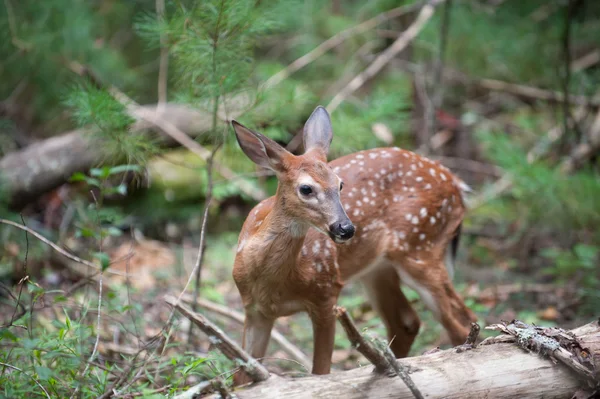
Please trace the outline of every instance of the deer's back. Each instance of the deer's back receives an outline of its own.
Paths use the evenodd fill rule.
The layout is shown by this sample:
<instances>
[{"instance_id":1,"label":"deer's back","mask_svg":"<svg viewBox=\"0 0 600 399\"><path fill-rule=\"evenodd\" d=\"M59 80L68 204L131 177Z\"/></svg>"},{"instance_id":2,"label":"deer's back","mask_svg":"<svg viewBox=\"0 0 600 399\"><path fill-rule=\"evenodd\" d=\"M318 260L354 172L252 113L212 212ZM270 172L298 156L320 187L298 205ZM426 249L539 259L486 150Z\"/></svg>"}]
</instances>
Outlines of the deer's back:
<instances>
[{"instance_id":1,"label":"deer's back","mask_svg":"<svg viewBox=\"0 0 600 399\"><path fill-rule=\"evenodd\" d=\"M453 175L448 169L436 162L399 148L381 148L357 152L334 160L329 164L345 183L341 198L343 206L356 227L355 237L348 244L336 245L327 237L312 229L308 233L301 255L305 262L316 264L317 271L333 268L339 271L339 277L344 281L368 272L370 268L388 260L391 255L396 260L406 256L417 257L443 256L443 251L462 220L465 211L460 186L463 182Z\"/></svg>"}]
</instances>

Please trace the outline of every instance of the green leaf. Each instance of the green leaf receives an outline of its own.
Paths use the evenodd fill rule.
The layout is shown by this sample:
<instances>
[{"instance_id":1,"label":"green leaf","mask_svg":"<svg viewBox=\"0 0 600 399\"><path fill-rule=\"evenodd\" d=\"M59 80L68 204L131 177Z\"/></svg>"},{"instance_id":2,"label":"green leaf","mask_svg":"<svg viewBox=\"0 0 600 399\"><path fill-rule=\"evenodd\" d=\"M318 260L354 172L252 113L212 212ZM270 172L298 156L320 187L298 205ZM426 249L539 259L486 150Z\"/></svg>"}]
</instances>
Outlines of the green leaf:
<instances>
[{"instance_id":1,"label":"green leaf","mask_svg":"<svg viewBox=\"0 0 600 399\"><path fill-rule=\"evenodd\" d=\"M3 339L8 339L14 342L18 341L18 337L11 332L8 328L4 328L0 329L0 341Z\"/></svg>"},{"instance_id":2,"label":"green leaf","mask_svg":"<svg viewBox=\"0 0 600 399\"><path fill-rule=\"evenodd\" d=\"M109 177L111 173L110 174L111 169L107 166L100 168L92 168L90 171L90 175L96 177L98 177L104 180L105 179Z\"/></svg>"},{"instance_id":3,"label":"green leaf","mask_svg":"<svg viewBox=\"0 0 600 399\"><path fill-rule=\"evenodd\" d=\"M127 194L127 188L126 184L119 184L116 188L116 192L124 196Z\"/></svg>"},{"instance_id":4,"label":"green leaf","mask_svg":"<svg viewBox=\"0 0 600 399\"><path fill-rule=\"evenodd\" d=\"M141 166L137 165L129 164L125 164L127 165L121 165L115 166L110 168L110 175L113 175L131 171L132 172L141 172L142 170Z\"/></svg>"},{"instance_id":5,"label":"green leaf","mask_svg":"<svg viewBox=\"0 0 600 399\"><path fill-rule=\"evenodd\" d=\"M35 370L40 380L47 380L52 377L53 372L50 368L43 366L35 366Z\"/></svg>"},{"instance_id":6,"label":"green leaf","mask_svg":"<svg viewBox=\"0 0 600 399\"><path fill-rule=\"evenodd\" d=\"M110 265L110 259L109 255L104 252L96 252L95 254L94 252L94 257L100 261L102 271L105 271Z\"/></svg>"},{"instance_id":7,"label":"green leaf","mask_svg":"<svg viewBox=\"0 0 600 399\"><path fill-rule=\"evenodd\" d=\"M69 181L72 182L76 182L85 181L87 177L84 173L80 172L76 172L70 177Z\"/></svg>"}]
</instances>

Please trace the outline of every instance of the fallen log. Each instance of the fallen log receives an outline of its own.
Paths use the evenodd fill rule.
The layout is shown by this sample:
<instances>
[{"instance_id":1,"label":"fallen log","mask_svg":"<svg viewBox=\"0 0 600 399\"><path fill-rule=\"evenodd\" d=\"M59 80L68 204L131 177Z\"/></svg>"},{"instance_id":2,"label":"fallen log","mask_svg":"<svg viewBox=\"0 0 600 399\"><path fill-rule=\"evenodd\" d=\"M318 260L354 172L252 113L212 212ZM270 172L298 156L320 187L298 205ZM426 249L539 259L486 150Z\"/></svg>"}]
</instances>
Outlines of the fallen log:
<instances>
[{"instance_id":1,"label":"fallen log","mask_svg":"<svg viewBox=\"0 0 600 399\"><path fill-rule=\"evenodd\" d=\"M588 379L562 364L540 354L524 350L515 344L513 336L502 335L485 341L474 349L458 353L456 348L416 357L399 360L408 373L425 398L571 398L576 391L587 390L593 391ZM400 378L393 378L373 372L374 367L370 365L348 371L338 372L328 375L289 379L272 376L267 380L244 389L236 390L235 394L239 399L300 398L314 397L373 398L389 397L413 399L413 394ZM596 385L600 368L600 322L594 322L571 331L581 346L586 348L587 358L593 365Z\"/></svg>"},{"instance_id":2,"label":"fallen log","mask_svg":"<svg viewBox=\"0 0 600 399\"><path fill-rule=\"evenodd\" d=\"M0 191L11 207L20 208L32 200L66 182L73 173L80 171L85 172L111 158L115 163L114 154L108 154L103 146L93 139L92 129L79 129L35 143L21 150L6 155L0 161ZM197 136L210 130L212 126L212 116L207 113L180 104L165 104L161 111L156 111L156 105L146 105L141 108L174 126L191 137ZM131 128L131 132L141 134L148 132L151 125L146 122L137 114L132 114L137 121ZM176 144L174 139L166 135L158 135L158 143L162 146L168 147Z\"/></svg>"}]
</instances>

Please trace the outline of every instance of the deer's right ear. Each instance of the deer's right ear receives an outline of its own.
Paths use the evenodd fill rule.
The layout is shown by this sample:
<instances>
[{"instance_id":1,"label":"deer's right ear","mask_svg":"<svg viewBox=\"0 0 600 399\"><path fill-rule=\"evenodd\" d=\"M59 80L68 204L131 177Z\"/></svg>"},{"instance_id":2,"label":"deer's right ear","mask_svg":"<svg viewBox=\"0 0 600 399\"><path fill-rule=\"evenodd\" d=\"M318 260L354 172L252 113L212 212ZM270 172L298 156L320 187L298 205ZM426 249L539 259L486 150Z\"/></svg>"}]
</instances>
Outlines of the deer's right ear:
<instances>
[{"instance_id":1,"label":"deer's right ear","mask_svg":"<svg viewBox=\"0 0 600 399\"><path fill-rule=\"evenodd\" d=\"M284 158L291 154L277 143L265 136L257 132L251 130L234 120L231 121L232 125L234 129L238 143L243 151L255 164L272 170L276 172L284 170Z\"/></svg>"}]
</instances>

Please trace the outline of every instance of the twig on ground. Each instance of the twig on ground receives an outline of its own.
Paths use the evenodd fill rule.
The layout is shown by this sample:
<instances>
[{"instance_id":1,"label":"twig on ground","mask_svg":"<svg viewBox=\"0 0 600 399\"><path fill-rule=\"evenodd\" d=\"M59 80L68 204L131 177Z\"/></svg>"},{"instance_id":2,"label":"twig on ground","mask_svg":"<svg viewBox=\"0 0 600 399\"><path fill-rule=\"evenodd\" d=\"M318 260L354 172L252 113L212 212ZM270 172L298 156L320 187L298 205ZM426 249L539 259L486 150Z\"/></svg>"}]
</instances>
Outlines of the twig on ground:
<instances>
[{"instance_id":1,"label":"twig on ground","mask_svg":"<svg viewBox=\"0 0 600 399\"><path fill-rule=\"evenodd\" d=\"M57 252L67 258L73 261L84 265L97 270L101 270L101 267L93 263L86 260L80 258L74 255L60 247L58 245L47 239L37 232L25 226L23 226L9 220L4 219L0 219L0 224L4 224L12 226L28 232L42 242L49 246ZM114 271L107 269L106 272L122 276L125 276L125 273Z\"/></svg>"},{"instance_id":2,"label":"twig on ground","mask_svg":"<svg viewBox=\"0 0 600 399\"><path fill-rule=\"evenodd\" d=\"M200 239L196 261L193 268L196 274L194 294L192 304L192 309L195 313L197 309L197 303L200 293L201 275L205 252L206 232L209 210L212 201L213 193L213 168L214 158L221 145L221 143L214 147L210 157L207 162L207 173L208 179L207 190L204 203L204 210L202 220ZM191 342L193 323L191 323L188 332L188 343Z\"/></svg>"},{"instance_id":3,"label":"twig on ground","mask_svg":"<svg viewBox=\"0 0 600 399\"><path fill-rule=\"evenodd\" d=\"M25 375L35 382L41 389L44 393L47 398L50 399L52 398L50 396L46 389L42 386L40 382L32 376L20 368L17 367L6 363L0 362L0 365L4 367L10 368L14 370L18 371Z\"/></svg>"},{"instance_id":4,"label":"twig on ground","mask_svg":"<svg viewBox=\"0 0 600 399\"><path fill-rule=\"evenodd\" d=\"M461 345L456 347L456 352L459 353L464 352L464 351L473 349L477 346L476 343L480 330L480 326L476 323L471 323L471 328L469 334L466 339L465 343Z\"/></svg>"},{"instance_id":5,"label":"twig on ground","mask_svg":"<svg viewBox=\"0 0 600 399\"><path fill-rule=\"evenodd\" d=\"M180 394L173 397L173 399L193 399L199 397L203 394L209 392L213 386L211 381L204 381L190 388L184 392Z\"/></svg>"},{"instance_id":6,"label":"twig on ground","mask_svg":"<svg viewBox=\"0 0 600 399\"><path fill-rule=\"evenodd\" d=\"M491 330L500 331L513 337L513 342L516 342L521 348L550 357L562 363L589 382L595 385L600 383L597 379L593 370L590 369L593 365L590 359L590 354L587 348L583 348L573 333L562 329L552 327L548 328L533 326L516 320L510 323L505 323L488 326L485 328Z\"/></svg>"},{"instance_id":7,"label":"twig on ground","mask_svg":"<svg viewBox=\"0 0 600 399\"><path fill-rule=\"evenodd\" d=\"M397 361L394 355L387 345L382 343L382 348L378 348L373 344L367 341L358 330L347 312L345 308L336 305L333 309L335 315L342 325L352 345L372 363L375 367L375 372L386 374L393 371L400 377L411 391L416 399L423 399L423 396L410 377L404 366Z\"/></svg>"},{"instance_id":8,"label":"twig on ground","mask_svg":"<svg viewBox=\"0 0 600 399\"><path fill-rule=\"evenodd\" d=\"M382 373L387 373L390 369L390 364L383 354L364 338L351 319L345 308L338 306L334 306L333 312L345 331L352 346L369 360L375 367L375 371Z\"/></svg>"},{"instance_id":9,"label":"twig on ground","mask_svg":"<svg viewBox=\"0 0 600 399\"><path fill-rule=\"evenodd\" d=\"M179 299L170 295L165 297L165 302L181 313L198 326L209 338L210 342L214 345L230 360L241 362L241 366L248 375L256 382L263 381L269 378L269 373L265 367L252 357L222 331L222 330L200 314L195 313L186 305L179 303Z\"/></svg>"},{"instance_id":10,"label":"twig on ground","mask_svg":"<svg viewBox=\"0 0 600 399\"><path fill-rule=\"evenodd\" d=\"M398 376L402 379L413 395L415 399L424 399L424 397L412 379L407 371L405 366L395 358L394 354L388 346L386 345L384 353L386 359L389 363Z\"/></svg>"},{"instance_id":11,"label":"twig on ground","mask_svg":"<svg viewBox=\"0 0 600 399\"><path fill-rule=\"evenodd\" d=\"M81 387L81 379L85 378L88 371L98 352L98 348L100 340L101 318L102 295L103 291L103 270L101 270L99 274L98 287L98 297L96 334L94 346L91 354L86 363L86 365L80 377L75 378L79 383L71 396L72 399L77 395ZM96 223L100 224L98 210L99 203L93 191L90 192L94 200L96 208ZM101 233L99 236L99 251L103 252L103 238Z\"/></svg>"},{"instance_id":12,"label":"twig on ground","mask_svg":"<svg viewBox=\"0 0 600 399\"><path fill-rule=\"evenodd\" d=\"M357 35L372 29L381 24L389 20L417 10L423 6L422 2L413 4L406 5L387 11L357 25L347 29L333 36L308 53L297 59L290 64L284 69L274 75L263 84L263 89L269 89L286 79L291 75L317 59L328 51L334 48L353 36Z\"/></svg>"},{"instance_id":13,"label":"twig on ground","mask_svg":"<svg viewBox=\"0 0 600 399\"><path fill-rule=\"evenodd\" d=\"M414 39L417 35L424 27L428 21L434 14L435 6L444 2L446 0L432 0L425 5L420 11L416 19L393 44L380 54L367 68L348 83L332 100L327 106L327 110L331 113L346 99L362 86L368 80L374 76Z\"/></svg>"},{"instance_id":14,"label":"twig on ground","mask_svg":"<svg viewBox=\"0 0 600 399\"><path fill-rule=\"evenodd\" d=\"M288 354L307 370L310 370L312 366L312 362L302 351L283 336L280 332L275 329L273 329L271 333L271 338L280 346L282 350ZM245 318L243 314L225 306L214 303L205 299L199 298L197 302L200 307L230 319L240 324L244 324ZM188 303L192 303L193 299L188 295L184 295L181 300Z\"/></svg>"}]
</instances>

